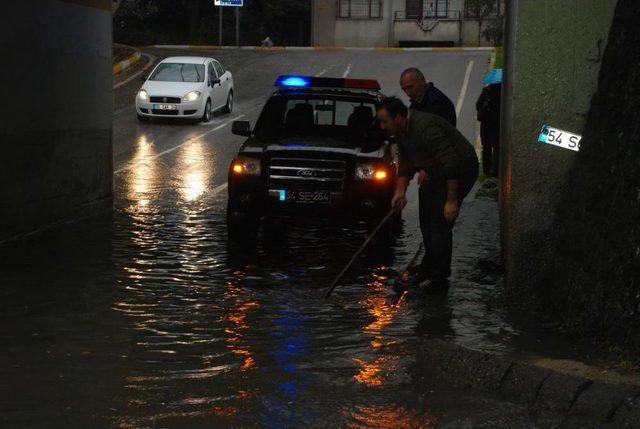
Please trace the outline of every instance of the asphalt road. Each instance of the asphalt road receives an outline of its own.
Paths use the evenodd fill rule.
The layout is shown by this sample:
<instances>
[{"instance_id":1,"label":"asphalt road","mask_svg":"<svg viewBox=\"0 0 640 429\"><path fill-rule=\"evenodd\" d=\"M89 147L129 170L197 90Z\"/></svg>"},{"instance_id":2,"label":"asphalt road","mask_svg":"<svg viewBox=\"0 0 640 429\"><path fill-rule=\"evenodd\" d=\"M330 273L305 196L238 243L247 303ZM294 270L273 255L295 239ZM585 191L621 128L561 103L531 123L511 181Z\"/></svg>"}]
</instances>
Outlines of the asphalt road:
<instances>
[{"instance_id":1,"label":"asphalt road","mask_svg":"<svg viewBox=\"0 0 640 429\"><path fill-rule=\"evenodd\" d=\"M115 200L113 214L58 228L0 249L0 325L2 329L0 364L0 425L4 427L66 427L177 428L200 427L454 427L546 427L529 416L525 407L452 389L435 382L416 383L411 375L411 364L420 335L437 335L489 349L502 347L493 341L498 333L516 336L512 328L478 298L492 292L496 281L478 276L473 267L480 254L497 253L494 200L469 197L457 226L452 290L444 301L430 303L410 302L394 308L390 283L412 256L419 241L414 188L408 195L413 201L405 211L404 232L389 249L365 252L328 302L319 295L363 240L366 230L285 224L264 233L252 247L237 249L227 244L225 218L227 168L243 139L230 134L230 123L239 117L254 122L278 75L297 73L333 77L378 78L385 93L402 95L397 80L402 69L416 65L461 108L458 126L471 141L476 141L474 106L490 56L483 52L261 52L241 51L189 52L150 50L156 58L177 54L210 55L220 60L235 76L235 111L216 115L208 124L161 121L138 123L132 103L140 81L123 75L115 92L114 137Z\"/></svg>"},{"instance_id":2,"label":"asphalt road","mask_svg":"<svg viewBox=\"0 0 640 429\"><path fill-rule=\"evenodd\" d=\"M398 82L401 71L412 66L422 69L428 79L448 95L460 110L458 127L470 141L475 142L477 138L475 115L475 102L481 91L481 79L488 69L489 52L414 52L345 51L339 52L293 51L281 52L230 51L185 51L153 49L147 51L158 59L174 55L191 55L212 56L218 59L235 75L235 108L231 115L217 114L210 123L197 125L164 121L139 125L132 103L140 83L137 78L117 89L115 94L114 133L114 164L117 177L140 161L136 157L142 141L152 146L152 153L146 156L160 156L164 161L176 157L175 149L196 142L215 150L216 156L212 166L215 170L210 187L224 186L224 172L243 139L230 133L230 123L236 119L251 120L254 124L262 106L273 90L273 83L279 74L302 74L332 77L371 78L379 80L385 95L397 95L408 101L402 92ZM171 153L163 154L173 149Z\"/></svg>"}]
</instances>

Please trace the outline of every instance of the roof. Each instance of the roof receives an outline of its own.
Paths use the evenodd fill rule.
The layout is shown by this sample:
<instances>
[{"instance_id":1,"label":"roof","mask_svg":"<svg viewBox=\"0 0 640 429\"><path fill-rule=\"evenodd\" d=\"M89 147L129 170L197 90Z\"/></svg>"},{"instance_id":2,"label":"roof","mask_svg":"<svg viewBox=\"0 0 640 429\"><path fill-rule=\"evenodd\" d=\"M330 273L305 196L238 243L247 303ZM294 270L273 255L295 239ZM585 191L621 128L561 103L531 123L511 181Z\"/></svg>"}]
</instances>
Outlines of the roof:
<instances>
[{"instance_id":1,"label":"roof","mask_svg":"<svg viewBox=\"0 0 640 429\"><path fill-rule=\"evenodd\" d=\"M336 88L324 88L308 87L306 88L279 88L274 91L273 95L317 95L330 96L353 97L361 97L377 99L382 99L382 94L378 91L344 88L346 89Z\"/></svg>"},{"instance_id":2,"label":"roof","mask_svg":"<svg viewBox=\"0 0 640 429\"><path fill-rule=\"evenodd\" d=\"M186 56L176 56L174 57L170 57L166 58L161 61L163 63L175 63L196 64L204 64L206 61L212 59L208 57Z\"/></svg>"}]
</instances>

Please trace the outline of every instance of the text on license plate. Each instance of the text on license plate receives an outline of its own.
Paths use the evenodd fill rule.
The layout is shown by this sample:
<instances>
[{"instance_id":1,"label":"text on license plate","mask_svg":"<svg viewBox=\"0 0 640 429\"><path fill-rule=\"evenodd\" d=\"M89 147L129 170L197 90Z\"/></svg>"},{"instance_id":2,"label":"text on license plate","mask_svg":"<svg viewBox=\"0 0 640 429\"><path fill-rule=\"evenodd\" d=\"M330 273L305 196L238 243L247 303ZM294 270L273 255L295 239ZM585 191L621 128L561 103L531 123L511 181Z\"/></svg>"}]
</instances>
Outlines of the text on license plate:
<instances>
[{"instance_id":1,"label":"text on license plate","mask_svg":"<svg viewBox=\"0 0 640 429\"><path fill-rule=\"evenodd\" d=\"M176 110L177 108L177 106L172 104L155 104L154 107L155 110Z\"/></svg>"},{"instance_id":2,"label":"text on license plate","mask_svg":"<svg viewBox=\"0 0 640 429\"><path fill-rule=\"evenodd\" d=\"M284 202L311 203L330 203L330 193L327 191L293 191L279 190L279 201Z\"/></svg>"}]
</instances>

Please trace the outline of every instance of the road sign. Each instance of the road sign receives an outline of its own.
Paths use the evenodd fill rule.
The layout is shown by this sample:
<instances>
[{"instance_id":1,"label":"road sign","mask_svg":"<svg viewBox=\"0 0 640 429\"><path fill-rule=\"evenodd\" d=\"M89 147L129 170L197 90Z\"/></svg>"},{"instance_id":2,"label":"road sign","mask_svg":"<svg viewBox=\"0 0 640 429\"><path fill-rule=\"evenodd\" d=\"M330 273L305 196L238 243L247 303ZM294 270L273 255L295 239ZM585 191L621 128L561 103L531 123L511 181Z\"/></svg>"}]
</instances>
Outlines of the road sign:
<instances>
[{"instance_id":1,"label":"road sign","mask_svg":"<svg viewBox=\"0 0 640 429\"><path fill-rule=\"evenodd\" d=\"M214 0L214 1L215 6L219 6L238 7L242 7L243 5L243 1L245 0Z\"/></svg>"}]
</instances>

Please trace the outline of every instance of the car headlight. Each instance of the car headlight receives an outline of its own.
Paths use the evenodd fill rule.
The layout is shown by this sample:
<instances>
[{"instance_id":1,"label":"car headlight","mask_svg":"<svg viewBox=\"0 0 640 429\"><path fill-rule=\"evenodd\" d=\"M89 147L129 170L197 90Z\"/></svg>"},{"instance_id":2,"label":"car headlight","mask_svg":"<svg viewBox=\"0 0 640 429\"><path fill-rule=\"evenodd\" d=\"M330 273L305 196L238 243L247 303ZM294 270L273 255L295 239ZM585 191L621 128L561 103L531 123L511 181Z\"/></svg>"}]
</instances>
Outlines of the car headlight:
<instances>
[{"instance_id":1,"label":"car headlight","mask_svg":"<svg viewBox=\"0 0 640 429\"><path fill-rule=\"evenodd\" d=\"M138 93L138 97L142 100L147 100L149 97L147 91L143 89L141 89Z\"/></svg>"},{"instance_id":2,"label":"car headlight","mask_svg":"<svg viewBox=\"0 0 640 429\"><path fill-rule=\"evenodd\" d=\"M233 161L232 168L233 173L237 175L244 175L257 176L261 175L261 159L239 156Z\"/></svg>"},{"instance_id":3,"label":"car headlight","mask_svg":"<svg viewBox=\"0 0 640 429\"><path fill-rule=\"evenodd\" d=\"M183 97L183 101L188 102L196 101L200 96L202 94L198 91L192 91L188 93Z\"/></svg>"},{"instance_id":4,"label":"car headlight","mask_svg":"<svg viewBox=\"0 0 640 429\"><path fill-rule=\"evenodd\" d=\"M387 170L378 166L371 164L357 164L355 171L355 178L361 180L370 180L383 181L387 179L389 175Z\"/></svg>"}]
</instances>

